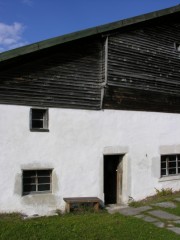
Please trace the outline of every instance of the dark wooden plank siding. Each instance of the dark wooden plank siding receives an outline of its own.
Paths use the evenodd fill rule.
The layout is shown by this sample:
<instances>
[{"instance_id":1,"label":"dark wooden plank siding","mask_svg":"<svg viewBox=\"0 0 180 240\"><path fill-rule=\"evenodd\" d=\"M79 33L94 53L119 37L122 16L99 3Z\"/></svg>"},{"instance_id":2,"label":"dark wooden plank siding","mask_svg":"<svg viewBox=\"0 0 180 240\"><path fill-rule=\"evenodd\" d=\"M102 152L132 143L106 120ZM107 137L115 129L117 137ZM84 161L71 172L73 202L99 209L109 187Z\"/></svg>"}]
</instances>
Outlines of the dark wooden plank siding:
<instances>
[{"instance_id":1,"label":"dark wooden plank siding","mask_svg":"<svg viewBox=\"0 0 180 240\"><path fill-rule=\"evenodd\" d=\"M0 67L0 103L48 107L58 107L88 109L100 109L101 96L102 68L102 42L98 39L89 39L84 41L76 41L73 43L65 44L45 52L37 52L36 55L28 55L25 59L21 59L15 62L6 63Z\"/></svg>"},{"instance_id":2,"label":"dark wooden plank siding","mask_svg":"<svg viewBox=\"0 0 180 240\"><path fill-rule=\"evenodd\" d=\"M180 52L177 52L174 45L175 41L180 43L180 20L174 19L172 22L169 18L168 22L154 23L150 26L141 26L126 32L122 32L109 36L108 63L108 84L106 89L106 93L104 101L104 108L108 108L151 111L180 112Z\"/></svg>"}]
</instances>

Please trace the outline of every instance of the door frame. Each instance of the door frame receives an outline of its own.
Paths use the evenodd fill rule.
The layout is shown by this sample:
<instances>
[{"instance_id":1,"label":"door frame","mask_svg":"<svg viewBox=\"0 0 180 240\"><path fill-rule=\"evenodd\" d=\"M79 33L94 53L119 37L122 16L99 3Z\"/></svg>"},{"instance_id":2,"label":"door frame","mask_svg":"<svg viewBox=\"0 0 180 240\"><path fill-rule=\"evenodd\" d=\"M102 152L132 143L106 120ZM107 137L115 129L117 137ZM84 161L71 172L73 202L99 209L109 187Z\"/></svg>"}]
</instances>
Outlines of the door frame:
<instances>
[{"instance_id":1,"label":"door frame","mask_svg":"<svg viewBox=\"0 0 180 240\"><path fill-rule=\"evenodd\" d=\"M103 156L103 184L104 198L104 202L105 200L105 182L107 185L107 179L104 178L107 177L106 172L107 174L107 169L104 169L110 166L114 167L113 168L111 173L109 177L111 177L115 180L114 181L110 183L114 185L114 186L111 185L113 190L115 187L115 196L113 192L114 197L111 198L115 199L117 200L113 203L111 204L121 204L122 202L123 183L123 159L124 155L120 154L109 154ZM113 193L110 190L109 194ZM115 156L117 157L113 159L114 156L115 157ZM109 162L109 164L107 164L108 160ZM105 202L106 205L107 203ZM106 160L106 164L105 163ZM114 160L114 164L113 162ZM111 158L112 157L112 160ZM107 195L107 192L106 193Z\"/></svg>"},{"instance_id":2,"label":"door frame","mask_svg":"<svg viewBox=\"0 0 180 240\"><path fill-rule=\"evenodd\" d=\"M103 149L102 166L102 179L102 183L101 187L102 191L102 199L106 200L105 199L104 192L104 156L109 155L118 155L123 156L122 159L122 167L123 171L122 182L122 189L121 204L127 204L129 199L129 196L131 196L131 178L132 178L130 170L130 159L128 156L128 150L129 150L127 146L108 146L110 147L106 147Z\"/></svg>"}]
</instances>

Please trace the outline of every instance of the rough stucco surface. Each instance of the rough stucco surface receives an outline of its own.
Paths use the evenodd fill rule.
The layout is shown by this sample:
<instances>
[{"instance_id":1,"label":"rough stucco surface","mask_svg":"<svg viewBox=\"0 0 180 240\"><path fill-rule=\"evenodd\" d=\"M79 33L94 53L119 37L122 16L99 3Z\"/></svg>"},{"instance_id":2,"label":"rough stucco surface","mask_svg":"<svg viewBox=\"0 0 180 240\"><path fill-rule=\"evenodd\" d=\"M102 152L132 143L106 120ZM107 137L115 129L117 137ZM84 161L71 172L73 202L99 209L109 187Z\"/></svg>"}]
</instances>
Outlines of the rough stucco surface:
<instances>
[{"instance_id":1,"label":"rough stucco surface","mask_svg":"<svg viewBox=\"0 0 180 240\"><path fill-rule=\"evenodd\" d=\"M123 184L124 188L123 197L123 201L127 202L129 196L138 200L155 193L155 188L159 189L163 188L171 187L175 190L180 189L180 176L169 178L160 179L160 154L166 153L180 153L180 114L174 114L110 110L98 111L77 110L65 109L49 109L49 132L29 132L29 115L30 107L4 105L0 105L0 162L1 166L0 171L0 212L17 211L28 214L47 214L56 209L64 209L65 204L62 198L67 197L95 196L104 199L103 190L103 154L126 154L124 159L126 168L123 178ZM52 193L22 196L22 169L40 169L53 168Z\"/></svg>"}]
</instances>

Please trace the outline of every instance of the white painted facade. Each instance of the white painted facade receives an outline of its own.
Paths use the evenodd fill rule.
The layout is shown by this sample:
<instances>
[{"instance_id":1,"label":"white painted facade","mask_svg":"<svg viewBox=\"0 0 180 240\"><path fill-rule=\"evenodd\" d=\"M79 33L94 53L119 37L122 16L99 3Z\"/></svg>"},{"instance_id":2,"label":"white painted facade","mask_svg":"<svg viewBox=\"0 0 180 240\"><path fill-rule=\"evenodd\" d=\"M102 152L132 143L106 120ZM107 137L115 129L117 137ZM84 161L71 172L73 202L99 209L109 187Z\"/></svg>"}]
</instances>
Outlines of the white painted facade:
<instances>
[{"instance_id":1,"label":"white painted facade","mask_svg":"<svg viewBox=\"0 0 180 240\"><path fill-rule=\"evenodd\" d=\"M29 214L38 214L42 215L47 214L57 209L64 210L65 204L63 197L98 197L104 201L103 184L103 155L114 154L123 154L123 202L126 203L129 197L139 200L155 193L155 188L159 189L171 187L174 190L180 190L180 175L160 178L160 155L165 154L180 153L180 114L110 110L95 111L49 108L49 132L30 132L29 127L29 117L30 107L5 105L0 105L0 161L1 165L0 172L0 212L10 212L14 211ZM22 169L48 169L53 168L52 185L52 193L22 196Z\"/></svg>"}]
</instances>

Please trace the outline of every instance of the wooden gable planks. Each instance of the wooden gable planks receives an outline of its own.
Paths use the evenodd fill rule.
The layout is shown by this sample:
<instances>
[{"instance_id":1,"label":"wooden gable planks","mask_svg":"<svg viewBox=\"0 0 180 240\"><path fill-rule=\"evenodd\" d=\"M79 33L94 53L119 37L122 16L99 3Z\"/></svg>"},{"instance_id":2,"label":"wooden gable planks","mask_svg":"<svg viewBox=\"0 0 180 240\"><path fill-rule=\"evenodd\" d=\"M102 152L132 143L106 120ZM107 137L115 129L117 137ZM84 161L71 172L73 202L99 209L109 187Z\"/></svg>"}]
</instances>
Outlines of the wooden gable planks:
<instances>
[{"instance_id":1,"label":"wooden gable planks","mask_svg":"<svg viewBox=\"0 0 180 240\"><path fill-rule=\"evenodd\" d=\"M78 108L89 109L100 109L100 97L101 89L100 84L102 80L102 46L99 40L90 39L86 41L82 41L71 44L58 47L55 51L50 51L43 55L40 54L30 60L23 62L22 60L20 65L15 63L0 72L0 103L17 104L24 105L58 107Z\"/></svg>"},{"instance_id":2,"label":"wooden gable planks","mask_svg":"<svg viewBox=\"0 0 180 240\"><path fill-rule=\"evenodd\" d=\"M108 61L108 80L105 98L104 101L104 108L109 108L135 110L175 112L180 112L179 108L180 94L180 53L175 50L175 42L179 42L180 36L180 20L176 17L175 19L171 19L166 23L162 22L158 22L155 24L140 26L130 31L120 32L116 34L109 36Z\"/></svg>"}]
</instances>

